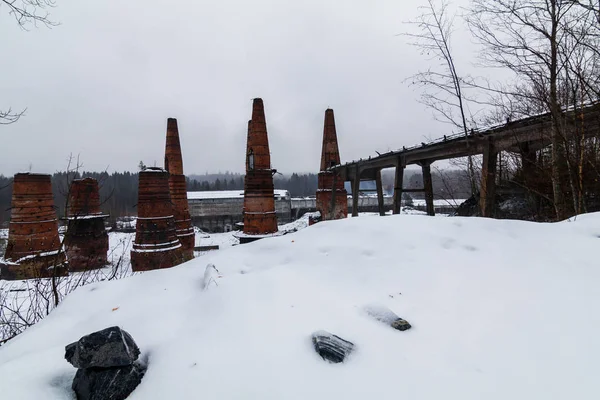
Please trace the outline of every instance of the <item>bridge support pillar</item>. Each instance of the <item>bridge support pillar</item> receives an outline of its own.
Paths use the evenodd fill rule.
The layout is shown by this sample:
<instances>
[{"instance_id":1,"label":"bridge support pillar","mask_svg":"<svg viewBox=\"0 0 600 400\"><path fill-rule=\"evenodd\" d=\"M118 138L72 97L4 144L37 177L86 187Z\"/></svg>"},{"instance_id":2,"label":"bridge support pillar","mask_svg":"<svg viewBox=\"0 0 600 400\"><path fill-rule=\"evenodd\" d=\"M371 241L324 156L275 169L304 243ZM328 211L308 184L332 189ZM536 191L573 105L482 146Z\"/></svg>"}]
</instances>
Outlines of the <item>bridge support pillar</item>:
<instances>
[{"instance_id":1,"label":"bridge support pillar","mask_svg":"<svg viewBox=\"0 0 600 400\"><path fill-rule=\"evenodd\" d=\"M528 193L529 202L530 202L533 210L538 214L541 206L540 200L540 196L530 189L535 188L536 182L537 155L535 150L532 150L528 144L523 144L521 151L523 178L523 183Z\"/></svg>"},{"instance_id":2,"label":"bridge support pillar","mask_svg":"<svg viewBox=\"0 0 600 400\"><path fill-rule=\"evenodd\" d=\"M395 174L394 192L393 199L393 214L400 214L401 208L401 204L403 189L403 179L405 166L400 162L396 165Z\"/></svg>"},{"instance_id":3,"label":"bridge support pillar","mask_svg":"<svg viewBox=\"0 0 600 400\"><path fill-rule=\"evenodd\" d=\"M352 184L352 196L353 202L352 213L352 217L358 217L358 206L360 182L360 171L357 166L355 170L353 179Z\"/></svg>"},{"instance_id":4,"label":"bridge support pillar","mask_svg":"<svg viewBox=\"0 0 600 400\"><path fill-rule=\"evenodd\" d=\"M378 209L380 216L384 216L385 214L384 202L383 189L381 173L381 169L378 169L375 173L376 186L378 203Z\"/></svg>"},{"instance_id":5,"label":"bridge support pillar","mask_svg":"<svg viewBox=\"0 0 600 400\"><path fill-rule=\"evenodd\" d=\"M422 163L421 163L423 179L425 193L426 211L428 216L434 216L435 214L434 206L433 201L433 191L431 169L431 162L427 161Z\"/></svg>"},{"instance_id":6,"label":"bridge support pillar","mask_svg":"<svg viewBox=\"0 0 600 400\"><path fill-rule=\"evenodd\" d=\"M496 188L496 175L498 152L493 142L489 141L484 145L481 182L480 199L481 217L493 217L494 211Z\"/></svg>"}]
</instances>

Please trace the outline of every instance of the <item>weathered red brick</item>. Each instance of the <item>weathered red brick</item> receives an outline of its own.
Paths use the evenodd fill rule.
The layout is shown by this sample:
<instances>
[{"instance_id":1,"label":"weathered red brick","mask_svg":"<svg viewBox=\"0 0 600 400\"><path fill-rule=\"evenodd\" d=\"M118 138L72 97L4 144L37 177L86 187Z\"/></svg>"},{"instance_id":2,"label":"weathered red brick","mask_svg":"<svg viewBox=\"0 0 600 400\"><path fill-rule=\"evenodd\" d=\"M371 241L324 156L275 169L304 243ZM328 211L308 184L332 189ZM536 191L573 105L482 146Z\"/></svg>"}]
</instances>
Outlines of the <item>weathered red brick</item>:
<instances>
[{"instance_id":1,"label":"weathered red brick","mask_svg":"<svg viewBox=\"0 0 600 400\"><path fill-rule=\"evenodd\" d=\"M169 188L174 210L174 216L176 227L176 233L182 245L182 254L186 260L192 259L195 245L195 235L189 210L189 206L187 197L186 178L183 172L183 162L177 120L170 117L167 121L167 132L165 156L165 168L169 173Z\"/></svg>"},{"instance_id":2,"label":"weathered red brick","mask_svg":"<svg viewBox=\"0 0 600 400\"><path fill-rule=\"evenodd\" d=\"M340 177L336 177L335 184L333 188L334 178L333 172L327 171L330 167L341 164L335 124L334 113L332 109L327 109L325 113L321 164L318 176L318 189L316 195L316 202L317 210L320 211L322 220L329 220L346 218L348 213L347 206L347 192L344 187L344 183ZM335 203L333 209L331 202L335 190Z\"/></svg>"},{"instance_id":3,"label":"weathered red brick","mask_svg":"<svg viewBox=\"0 0 600 400\"><path fill-rule=\"evenodd\" d=\"M131 263L133 271L142 271L172 267L179 264L185 260L181 244L176 234L176 227L169 189L169 173L165 170L158 168L149 168L139 173L138 201L137 205L138 215L135 239L131 253Z\"/></svg>"},{"instance_id":4,"label":"weathered red brick","mask_svg":"<svg viewBox=\"0 0 600 400\"><path fill-rule=\"evenodd\" d=\"M100 268L107 264L107 254L109 247L109 239L104 224L105 215L100 211L100 201L98 181L92 178L86 178L73 181L70 188L67 237L65 239L65 245L70 271L83 271Z\"/></svg>"},{"instance_id":5,"label":"weathered red brick","mask_svg":"<svg viewBox=\"0 0 600 400\"><path fill-rule=\"evenodd\" d=\"M4 258L10 262L1 266L3 279L25 279L63 275L67 273L65 266L65 256L61 249L61 244L58 231L58 222L54 206L51 183L51 176L44 174L21 173L14 175L11 208L11 220L9 226L9 236Z\"/></svg>"},{"instance_id":6,"label":"weathered red brick","mask_svg":"<svg viewBox=\"0 0 600 400\"><path fill-rule=\"evenodd\" d=\"M268 234L277 232L277 217L275 211L273 176L274 171L271 167L270 155L263 101L258 98L253 101L252 119L249 121L246 158L246 171L244 193L244 233L254 235Z\"/></svg>"}]
</instances>

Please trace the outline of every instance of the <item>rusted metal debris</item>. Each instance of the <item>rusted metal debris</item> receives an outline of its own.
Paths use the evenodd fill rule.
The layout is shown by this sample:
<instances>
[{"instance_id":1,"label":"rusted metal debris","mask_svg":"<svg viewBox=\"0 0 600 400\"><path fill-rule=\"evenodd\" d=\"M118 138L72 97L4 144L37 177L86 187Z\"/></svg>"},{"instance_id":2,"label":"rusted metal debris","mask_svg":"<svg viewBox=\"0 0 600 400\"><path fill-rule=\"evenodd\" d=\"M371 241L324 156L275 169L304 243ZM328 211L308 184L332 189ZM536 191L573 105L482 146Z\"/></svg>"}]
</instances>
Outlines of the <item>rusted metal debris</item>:
<instances>
[{"instance_id":1,"label":"rusted metal debris","mask_svg":"<svg viewBox=\"0 0 600 400\"><path fill-rule=\"evenodd\" d=\"M335 124L334 113L332 109L327 109L325 112L322 152L320 171L318 175L318 189L316 195L316 206L321 215L321 220L330 220L346 218L348 213L347 196L347 192L344 187L344 181L337 175L334 188L334 172L328 171L329 168L341 163L338 144Z\"/></svg>"},{"instance_id":2,"label":"rusted metal debris","mask_svg":"<svg viewBox=\"0 0 600 400\"><path fill-rule=\"evenodd\" d=\"M65 240L65 245L70 271L83 271L101 268L107 264L107 254L109 247L109 239L104 224L104 220L107 216L100 211L100 201L98 180L91 178L73 180L70 188L69 205L67 218L68 224L67 234Z\"/></svg>"},{"instance_id":3,"label":"rusted metal debris","mask_svg":"<svg viewBox=\"0 0 600 400\"><path fill-rule=\"evenodd\" d=\"M144 271L162 268L169 268L179 264L185 260L182 250L182 246L176 234L176 227L169 189L169 174L166 170L159 168L148 168L139 173L139 184L137 210L138 214L135 239L131 253L131 263L133 271Z\"/></svg>"},{"instance_id":4,"label":"rusted metal debris","mask_svg":"<svg viewBox=\"0 0 600 400\"><path fill-rule=\"evenodd\" d=\"M174 216L176 227L176 234L182 245L182 255L186 261L193 258L195 242L195 233L192 224L187 196L186 178L183 172L183 162L178 129L177 120L173 118L168 118L167 123L167 132L165 156L165 168L169 173L169 189L174 211Z\"/></svg>"},{"instance_id":5,"label":"rusted metal debris","mask_svg":"<svg viewBox=\"0 0 600 400\"><path fill-rule=\"evenodd\" d=\"M2 279L11 280L58 276L67 274L65 255L62 251L58 230L58 221L54 207L51 183L51 176L46 174L20 173L14 176L8 242L4 257L5 262L0 265Z\"/></svg>"},{"instance_id":6,"label":"rusted metal debris","mask_svg":"<svg viewBox=\"0 0 600 400\"><path fill-rule=\"evenodd\" d=\"M271 167L270 155L263 100L257 97L253 102L252 118L249 122L246 158L246 171L244 193L244 234L255 235L271 234L277 232L277 218L275 210L273 175L275 171Z\"/></svg>"}]
</instances>

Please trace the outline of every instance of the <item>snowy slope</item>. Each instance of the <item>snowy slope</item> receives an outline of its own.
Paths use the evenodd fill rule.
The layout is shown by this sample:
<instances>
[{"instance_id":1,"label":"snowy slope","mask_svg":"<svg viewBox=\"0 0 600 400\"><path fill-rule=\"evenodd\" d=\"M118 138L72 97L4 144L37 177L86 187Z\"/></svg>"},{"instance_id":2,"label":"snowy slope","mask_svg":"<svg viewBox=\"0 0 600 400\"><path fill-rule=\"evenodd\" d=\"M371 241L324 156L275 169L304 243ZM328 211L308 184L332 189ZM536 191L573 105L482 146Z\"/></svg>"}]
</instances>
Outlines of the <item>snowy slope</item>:
<instances>
[{"instance_id":1,"label":"snowy slope","mask_svg":"<svg viewBox=\"0 0 600 400\"><path fill-rule=\"evenodd\" d=\"M600 241L600 214L592 214L571 222L544 224L499 220L410 216L363 217L317 224L296 233L212 253L173 269L149 272L122 280L85 286L69 296L49 317L0 349L0 394L6 399L72 399L68 388L76 370L63 359L65 345L91 332L116 324L130 332L149 361L149 371L130 399L526 399L599 399L600 345L600 267L597 260ZM310 333L323 328L355 343L357 349L344 364L329 365L311 350ZM361 308L370 303L386 305L414 326L410 331L398 332L365 316ZM223 276L205 292L200 289L206 264L212 261Z\"/></svg>"}]
</instances>

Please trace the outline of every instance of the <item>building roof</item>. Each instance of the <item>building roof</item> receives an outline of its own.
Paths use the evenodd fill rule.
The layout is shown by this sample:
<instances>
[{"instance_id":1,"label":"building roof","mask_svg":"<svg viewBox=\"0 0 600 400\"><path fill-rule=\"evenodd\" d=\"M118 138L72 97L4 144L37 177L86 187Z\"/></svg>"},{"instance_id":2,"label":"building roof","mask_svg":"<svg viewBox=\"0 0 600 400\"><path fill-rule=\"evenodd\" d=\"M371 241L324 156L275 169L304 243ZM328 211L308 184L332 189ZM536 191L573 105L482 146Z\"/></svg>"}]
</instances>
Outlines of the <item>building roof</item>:
<instances>
[{"instance_id":1,"label":"building roof","mask_svg":"<svg viewBox=\"0 0 600 400\"><path fill-rule=\"evenodd\" d=\"M244 195L244 190L225 190L223 191L205 191L187 192L188 200L195 200L218 199L229 199L238 198L243 199ZM287 190L275 189L274 191L274 195L276 198L281 197L289 197L290 195Z\"/></svg>"}]
</instances>

